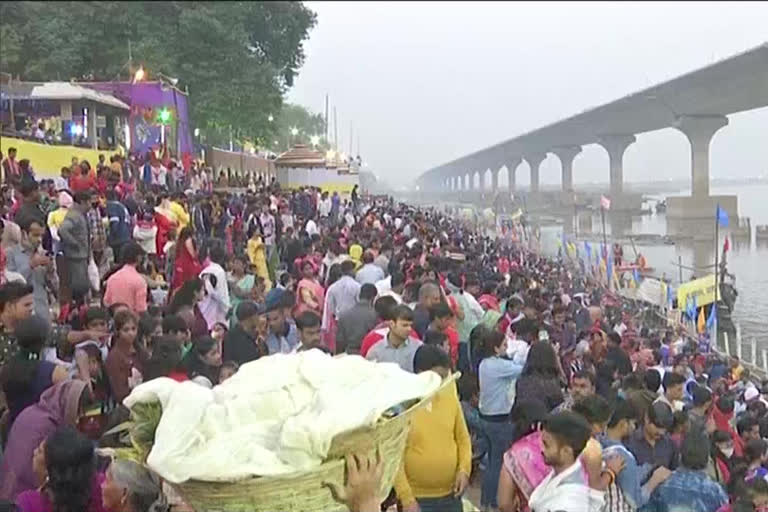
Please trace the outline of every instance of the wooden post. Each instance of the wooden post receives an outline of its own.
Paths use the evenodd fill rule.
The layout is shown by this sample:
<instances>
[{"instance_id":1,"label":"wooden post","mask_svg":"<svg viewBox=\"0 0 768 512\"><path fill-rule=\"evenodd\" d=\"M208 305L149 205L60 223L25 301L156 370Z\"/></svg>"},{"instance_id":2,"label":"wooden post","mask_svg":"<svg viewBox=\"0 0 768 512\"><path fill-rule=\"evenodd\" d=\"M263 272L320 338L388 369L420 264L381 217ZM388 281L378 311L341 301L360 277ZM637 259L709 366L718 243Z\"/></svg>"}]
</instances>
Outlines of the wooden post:
<instances>
[{"instance_id":1,"label":"wooden post","mask_svg":"<svg viewBox=\"0 0 768 512\"><path fill-rule=\"evenodd\" d=\"M757 366L757 345L756 340L753 336L750 340L751 352L751 361L750 361L753 365Z\"/></svg>"},{"instance_id":2,"label":"wooden post","mask_svg":"<svg viewBox=\"0 0 768 512\"><path fill-rule=\"evenodd\" d=\"M768 374L768 350L764 349L762 349L762 366L764 371Z\"/></svg>"},{"instance_id":3,"label":"wooden post","mask_svg":"<svg viewBox=\"0 0 768 512\"><path fill-rule=\"evenodd\" d=\"M729 339L728 332L724 331L723 333L724 341L724 351L726 355L726 356L730 357L730 352Z\"/></svg>"},{"instance_id":4,"label":"wooden post","mask_svg":"<svg viewBox=\"0 0 768 512\"><path fill-rule=\"evenodd\" d=\"M741 332L740 325L737 324L736 329L736 355L741 362L742 358L742 345Z\"/></svg>"}]
</instances>

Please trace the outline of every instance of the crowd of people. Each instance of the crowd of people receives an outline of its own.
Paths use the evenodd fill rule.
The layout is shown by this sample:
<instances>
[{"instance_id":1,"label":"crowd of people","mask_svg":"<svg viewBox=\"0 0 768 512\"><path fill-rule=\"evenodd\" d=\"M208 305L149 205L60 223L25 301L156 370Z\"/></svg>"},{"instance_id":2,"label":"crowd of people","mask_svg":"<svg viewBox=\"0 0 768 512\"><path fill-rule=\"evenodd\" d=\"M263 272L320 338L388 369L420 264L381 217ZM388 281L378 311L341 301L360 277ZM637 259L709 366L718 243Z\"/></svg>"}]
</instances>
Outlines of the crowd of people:
<instances>
[{"instance_id":1,"label":"crowd of people","mask_svg":"<svg viewBox=\"0 0 768 512\"><path fill-rule=\"evenodd\" d=\"M435 208L418 208L386 198L362 198L354 189L349 199L313 188L283 191L278 183L259 182L245 191L215 190L193 184L194 173L172 173L173 182L153 180L156 161L150 158L148 183L142 166L127 166L119 156L95 166L73 160L53 181L37 181L31 172L20 171L14 157L5 161L0 258L0 382L2 393L0 499L24 512L70 511L147 512L184 504L147 469L131 461L105 459L97 449L116 445L109 429L128 418L122 401L138 384L160 376L212 387L234 375L240 366L260 358L314 349L396 364L408 372L462 373L457 385L444 388L428 406L414 413L401 466L385 503L376 498L382 462L374 458L350 457L347 489L336 489L352 510L461 511L464 495L474 479L480 484L481 510L552 512L765 510L768 505L768 385L760 385L739 362L702 351L680 326L652 319L634 304L621 300L571 258L548 258L529 248L524 222L514 240L493 238Z\"/></svg>"}]
</instances>

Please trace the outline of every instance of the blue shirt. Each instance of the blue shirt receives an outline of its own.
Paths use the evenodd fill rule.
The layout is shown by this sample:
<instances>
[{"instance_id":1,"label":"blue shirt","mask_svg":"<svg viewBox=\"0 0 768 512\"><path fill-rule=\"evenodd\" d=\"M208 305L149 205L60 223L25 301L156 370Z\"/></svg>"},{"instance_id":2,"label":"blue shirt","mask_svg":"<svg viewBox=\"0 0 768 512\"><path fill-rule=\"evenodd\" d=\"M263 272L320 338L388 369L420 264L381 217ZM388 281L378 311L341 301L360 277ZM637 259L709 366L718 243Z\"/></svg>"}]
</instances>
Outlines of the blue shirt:
<instances>
[{"instance_id":1,"label":"blue shirt","mask_svg":"<svg viewBox=\"0 0 768 512\"><path fill-rule=\"evenodd\" d=\"M634 509L638 508L646 503L650 497L648 492L641 487L641 482L646 480L649 471L653 466L647 464L642 466L638 465L637 461L633 455L621 442L609 439L604 436L599 436L598 439L603 449L603 458L605 459L615 455L621 456L625 464L623 468L616 478L616 483L623 493L626 500Z\"/></svg>"},{"instance_id":2,"label":"blue shirt","mask_svg":"<svg viewBox=\"0 0 768 512\"><path fill-rule=\"evenodd\" d=\"M480 413L487 416L509 414L512 407L512 403L509 398L509 390L513 383L522 373L523 365L510 360L494 356L482 360L479 366L479 407Z\"/></svg>"},{"instance_id":3,"label":"blue shirt","mask_svg":"<svg viewBox=\"0 0 768 512\"><path fill-rule=\"evenodd\" d=\"M299 342L298 330L293 322L286 322L288 329L287 334L283 335L277 335L270 329L266 339L266 344L270 355L278 353L289 354L298 346Z\"/></svg>"},{"instance_id":4,"label":"blue shirt","mask_svg":"<svg viewBox=\"0 0 768 512\"><path fill-rule=\"evenodd\" d=\"M356 281L362 285L368 283L373 284L385 278L384 270L372 263L370 264L366 264L356 272Z\"/></svg>"},{"instance_id":5,"label":"blue shirt","mask_svg":"<svg viewBox=\"0 0 768 512\"><path fill-rule=\"evenodd\" d=\"M711 512L717 510L728 502L728 496L720 485L712 480L702 471L697 471L681 468L672 473L670 477L655 489L646 505L641 508L639 512Z\"/></svg>"}]
</instances>

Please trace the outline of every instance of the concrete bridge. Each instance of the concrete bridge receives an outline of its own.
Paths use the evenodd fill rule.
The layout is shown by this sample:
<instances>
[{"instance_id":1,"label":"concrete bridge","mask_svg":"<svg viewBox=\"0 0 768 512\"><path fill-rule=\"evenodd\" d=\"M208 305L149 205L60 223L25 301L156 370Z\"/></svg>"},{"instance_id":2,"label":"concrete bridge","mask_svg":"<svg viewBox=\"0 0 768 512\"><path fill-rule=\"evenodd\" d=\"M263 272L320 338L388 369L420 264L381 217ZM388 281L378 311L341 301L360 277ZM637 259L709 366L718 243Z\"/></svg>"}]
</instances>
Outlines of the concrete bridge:
<instances>
[{"instance_id":1,"label":"concrete bridge","mask_svg":"<svg viewBox=\"0 0 768 512\"><path fill-rule=\"evenodd\" d=\"M711 139L717 131L728 124L727 115L768 106L768 42L760 46L676 78L462 157L427 171L417 179L418 188L425 193L462 194L484 192L495 194L498 190L499 174L504 167L508 175L509 191L514 193L517 169L524 159L530 167L530 194L535 197L540 190L539 167L549 152L555 154L561 161L563 199L573 198L573 161L585 145L599 144L609 155L610 198L618 209L631 202L623 190L623 155L628 146L636 141L637 134L673 127L681 131L690 142L692 196L685 198L669 198L668 215L693 218L712 217L717 201L732 215L739 215L736 196L712 197L709 192L709 148ZM490 170L490 183L485 182Z\"/></svg>"}]
</instances>

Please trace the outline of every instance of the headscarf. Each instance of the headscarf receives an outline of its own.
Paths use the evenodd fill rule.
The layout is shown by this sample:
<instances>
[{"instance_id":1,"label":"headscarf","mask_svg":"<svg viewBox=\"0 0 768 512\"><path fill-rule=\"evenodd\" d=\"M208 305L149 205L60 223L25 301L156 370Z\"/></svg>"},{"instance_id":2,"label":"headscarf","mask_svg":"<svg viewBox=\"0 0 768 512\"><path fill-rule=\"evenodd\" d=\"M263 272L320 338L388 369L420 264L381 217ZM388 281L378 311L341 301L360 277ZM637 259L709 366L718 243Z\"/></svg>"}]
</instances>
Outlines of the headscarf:
<instances>
[{"instance_id":1,"label":"headscarf","mask_svg":"<svg viewBox=\"0 0 768 512\"><path fill-rule=\"evenodd\" d=\"M357 268L361 266L361 259L363 252L363 247L358 244L354 244L350 246L349 251L350 258L355 262Z\"/></svg>"},{"instance_id":2,"label":"headscarf","mask_svg":"<svg viewBox=\"0 0 768 512\"><path fill-rule=\"evenodd\" d=\"M11 426L0 470L0 499L14 501L18 494L26 490L35 489L39 486L32 464L34 450L59 426L76 426L81 398L87 384L79 380L69 380L57 384L44 391L37 404L28 407L21 412Z\"/></svg>"},{"instance_id":3,"label":"headscarf","mask_svg":"<svg viewBox=\"0 0 768 512\"><path fill-rule=\"evenodd\" d=\"M58 197L58 203L59 207L65 208L69 208L72 206L73 202L72 196L66 191L60 191Z\"/></svg>"},{"instance_id":4,"label":"headscarf","mask_svg":"<svg viewBox=\"0 0 768 512\"><path fill-rule=\"evenodd\" d=\"M1 246L6 249L15 246L21 242L21 230L18 224L6 220L4 223L4 227L2 235L2 240L0 243Z\"/></svg>"}]
</instances>

